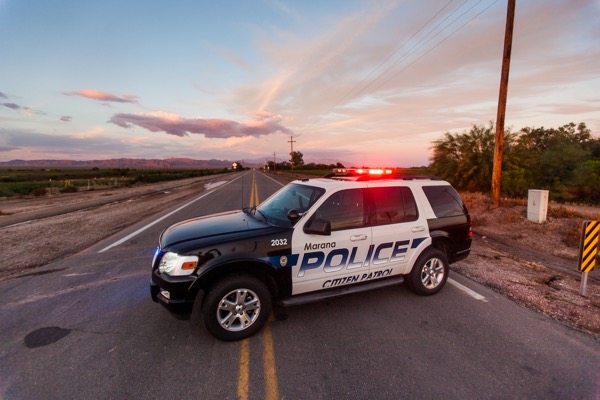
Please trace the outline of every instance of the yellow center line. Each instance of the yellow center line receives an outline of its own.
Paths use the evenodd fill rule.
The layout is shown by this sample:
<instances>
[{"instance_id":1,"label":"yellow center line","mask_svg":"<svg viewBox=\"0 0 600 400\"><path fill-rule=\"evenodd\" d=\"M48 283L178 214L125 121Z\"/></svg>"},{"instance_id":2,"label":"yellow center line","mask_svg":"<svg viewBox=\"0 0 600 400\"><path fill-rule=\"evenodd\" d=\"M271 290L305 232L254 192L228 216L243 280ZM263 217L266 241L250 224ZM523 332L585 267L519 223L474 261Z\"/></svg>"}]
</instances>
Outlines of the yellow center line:
<instances>
[{"instance_id":1,"label":"yellow center line","mask_svg":"<svg viewBox=\"0 0 600 400\"><path fill-rule=\"evenodd\" d=\"M249 372L250 344L249 339L243 339L241 343L239 368L238 383L237 396L239 400L248 400L248 392Z\"/></svg>"},{"instance_id":2,"label":"yellow center line","mask_svg":"<svg viewBox=\"0 0 600 400\"><path fill-rule=\"evenodd\" d=\"M252 175L251 190L250 195L250 199L249 206L251 209L254 205L254 199L255 183L255 179L254 175Z\"/></svg>"},{"instance_id":3,"label":"yellow center line","mask_svg":"<svg viewBox=\"0 0 600 400\"><path fill-rule=\"evenodd\" d=\"M263 362L264 366L265 398L268 400L275 400L279 398L278 389L278 384L275 363L275 356L273 340L270 325L273 320L273 315L271 314L263 329ZM250 343L249 339L244 339L241 343L237 394L238 400L247 400L249 396L249 383ZM250 207L254 207L259 205L259 201L258 190L254 173L252 177L250 200Z\"/></svg>"},{"instance_id":4,"label":"yellow center line","mask_svg":"<svg viewBox=\"0 0 600 400\"><path fill-rule=\"evenodd\" d=\"M258 206L260 204L259 200L258 191L258 187L255 181L255 186L254 184L255 190L255 206Z\"/></svg>"},{"instance_id":5,"label":"yellow center line","mask_svg":"<svg viewBox=\"0 0 600 400\"><path fill-rule=\"evenodd\" d=\"M263 339L263 343L264 347L263 352L264 374L265 384L265 398L268 400L275 400L279 398L278 391L278 386L275 363L275 357L274 348L271 330L271 321L273 320L272 314L264 328Z\"/></svg>"},{"instance_id":6,"label":"yellow center line","mask_svg":"<svg viewBox=\"0 0 600 400\"><path fill-rule=\"evenodd\" d=\"M254 173L252 176L251 188L250 201L249 207L252 208L259 205L259 202L258 191Z\"/></svg>"}]
</instances>

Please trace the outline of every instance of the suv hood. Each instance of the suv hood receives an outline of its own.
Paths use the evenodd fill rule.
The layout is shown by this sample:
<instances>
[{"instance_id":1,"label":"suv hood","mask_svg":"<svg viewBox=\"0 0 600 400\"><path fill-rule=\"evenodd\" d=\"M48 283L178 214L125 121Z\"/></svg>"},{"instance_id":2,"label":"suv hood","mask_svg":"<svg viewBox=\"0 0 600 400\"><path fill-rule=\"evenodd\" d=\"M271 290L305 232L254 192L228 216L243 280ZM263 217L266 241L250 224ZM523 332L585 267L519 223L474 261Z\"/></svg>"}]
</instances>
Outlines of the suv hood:
<instances>
[{"instance_id":1,"label":"suv hood","mask_svg":"<svg viewBox=\"0 0 600 400\"><path fill-rule=\"evenodd\" d=\"M225 240L231 239L231 235L236 236L244 236L243 233L262 229L272 228L269 224L257 220L241 211L232 211L218 214L186 220L175 224L166 229L161 235L160 240L160 247L164 249L185 242L197 242L206 240L212 242L219 241L220 236Z\"/></svg>"}]
</instances>

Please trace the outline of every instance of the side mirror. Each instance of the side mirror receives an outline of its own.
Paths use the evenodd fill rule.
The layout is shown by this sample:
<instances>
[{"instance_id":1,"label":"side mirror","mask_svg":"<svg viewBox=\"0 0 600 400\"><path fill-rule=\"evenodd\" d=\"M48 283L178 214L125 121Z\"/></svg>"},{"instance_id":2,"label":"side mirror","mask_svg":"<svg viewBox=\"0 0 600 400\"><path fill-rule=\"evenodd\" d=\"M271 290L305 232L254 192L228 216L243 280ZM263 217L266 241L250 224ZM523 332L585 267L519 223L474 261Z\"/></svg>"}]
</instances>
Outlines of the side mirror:
<instances>
[{"instance_id":1,"label":"side mirror","mask_svg":"<svg viewBox=\"0 0 600 400\"><path fill-rule=\"evenodd\" d=\"M291 224L295 224L301 217L302 216L297 209L291 209L287 214L287 218L293 223Z\"/></svg>"},{"instance_id":2,"label":"side mirror","mask_svg":"<svg viewBox=\"0 0 600 400\"><path fill-rule=\"evenodd\" d=\"M304 232L308 234L314 234L327 236L331 235L331 225L330 221L319 219L315 219L308 222L304 227Z\"/></svg>"}]
</instances>

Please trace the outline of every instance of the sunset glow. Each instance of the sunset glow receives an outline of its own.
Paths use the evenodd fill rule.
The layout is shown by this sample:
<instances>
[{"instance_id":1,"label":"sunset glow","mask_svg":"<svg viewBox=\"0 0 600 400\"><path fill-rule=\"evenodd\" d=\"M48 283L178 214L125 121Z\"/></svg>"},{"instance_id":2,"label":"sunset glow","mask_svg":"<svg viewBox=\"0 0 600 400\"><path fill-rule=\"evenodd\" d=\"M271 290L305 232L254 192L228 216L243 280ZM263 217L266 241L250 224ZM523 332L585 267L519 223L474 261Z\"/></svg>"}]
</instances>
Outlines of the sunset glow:
<instances>
[{"instance_id":1,"label":"sunset glow","mask_svg":"<svg viewBox=\"0 0 600 400\"><path fill-rule=\"evenodd\" d=\"M294 149L303 152L305 161L409 167L429 164L431 142L447 132L459 132L494 121L496 116L507 2L494 0L438 1L224 2L193 2L181 4L110 1L74 3L61 1L51 2L6 1L0 11L0 77L0 161L31 159L169 158L174 157L259 161L276 154L278 160L289 159L289 136L295 137ZM571 122L585 122L595 137L600 133L600 46L600 1L533 0L517 4L505 126L515 131L525 127L558 127Z\"/></svg>"}]
</instances>

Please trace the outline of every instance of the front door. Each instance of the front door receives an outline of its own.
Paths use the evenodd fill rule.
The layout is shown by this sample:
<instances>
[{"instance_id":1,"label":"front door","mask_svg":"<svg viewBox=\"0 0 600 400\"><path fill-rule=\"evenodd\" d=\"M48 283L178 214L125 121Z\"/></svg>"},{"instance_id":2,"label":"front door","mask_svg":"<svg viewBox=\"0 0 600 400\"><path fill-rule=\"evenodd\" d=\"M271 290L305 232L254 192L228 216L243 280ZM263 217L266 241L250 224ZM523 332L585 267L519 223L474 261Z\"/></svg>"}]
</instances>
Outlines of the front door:
<instances>
[{"instance_id":1,"label":"front door","mask_svg":"<svg viewBox=\"0 0 600 400\"><path fill-rule=\"evenodd\" d=\"M369 270L369 259L372 252L371 241L371 229L368 225L365 189L346 189L333 193L309 216L296 226L292 239L292 254L298 254L298 260L292 269L292 282L293 286L292 295L336 287L359 282L367 278ZM309 234L303 231L303 227L315 220L331 222L331 235Z\"/></svg>"}]
</instances>

